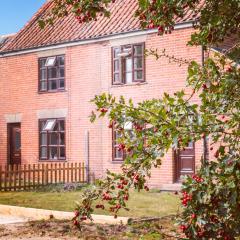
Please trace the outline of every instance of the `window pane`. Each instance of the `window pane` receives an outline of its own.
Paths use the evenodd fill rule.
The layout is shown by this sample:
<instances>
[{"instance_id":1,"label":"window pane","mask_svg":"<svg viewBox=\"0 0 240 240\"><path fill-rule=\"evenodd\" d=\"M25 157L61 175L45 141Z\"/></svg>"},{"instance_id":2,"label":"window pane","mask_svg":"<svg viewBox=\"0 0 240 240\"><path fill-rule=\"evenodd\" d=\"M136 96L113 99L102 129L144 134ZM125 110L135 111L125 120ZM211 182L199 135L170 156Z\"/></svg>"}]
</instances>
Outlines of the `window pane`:
<instances>
[{"instance_id":1,"label":"window pane","mask_svg":"<svg viewBox=\"0 0 240 240\"><path fill-rule=\"evenodd\" d=\"M40 121L40 129L42 132L46 123L46 121Z\"/></svg>"},{"instance_id":2,"label":"window pane","mask_svg":"<svg viewBox=\"0 0 240 240\"><path fill-rule=\"evenodd\" d=\"M40 152L40 158L45 159L47 158L47 147L41 147Z\"/></svg>"},{"instance_id":3,"label":"window pane","mask_svg":"<svg viewBox=\"0 0 240 240\"><path fill-rule=\"evenodd\" d=\"M114 51L114 58L118 58L118 53L120 53L120 48L115 48Z\"/></svg>"},{"instance_id":4,"label":"window pane","mask_svg":"<svg viewBox=\"0 0 240 240\"><path fill-rule=\"evenodd\" d=\"M143 46L141 45L137 45L139 46L134 46L134 55L143 55Z\"/></svg>"},{"instance_id":5,"label":"window pane","mask_svg":"<svg viewBox=\"0 0 240 240\"><path fill-rule=\"evenodd\" d=\"M58 57L59 65L64 66L65 62L65 60L64 56L60 56Z\"/></svg>"},{"instance_id":6,"label":"window pane","mask_svg":"<svg viewBox=\"0 0 240 240\"><path fill-rule=\"evenodd\" d=\"M115 131L114 134L114 145L117 145L119 140L120 137L121 139L121 133L117 131Z\"/></svg>"},{"instance_id":7,"label":"window pane","mask_svg":"<svg viewBox=\"0 0 240 240\"><path fill-rule=\"evenodd\" d=\"M114 72L119 71L119 60L115 60L114 63Z\"/></svg>"},{"instance_id":8,"label":"window pane","mask_svg":"<svg viewBox=\"0 0 240 240\"><path fill-rule=\"evenodd\" d=\"M141 68L139 69L143 68L143 59L141 58L134 58L134 69L135 69L139 68L137 69Z\"/></svg>"},{"instance_id":9,"label":"window pane","mask_svg":"<svg viewBox=\"0 0 240 240\"><path fill-rule=\"evenodd\" d=\"M59 123L60 127L60 131L64 131L65 129L65 125L64 120L60 120Z\"/></svg>"},{"instance_id":10,"label":"window pane","mask_svg":"<svg viewBox=\"0 0 240 240\"><path fill-rule=\"evenodd\" d=\"M57 160L58 159L57 152L57 147L49 147L49 159L52 160Z\"/></svg>"},{"instance_id":11,"label":"window pane","mask_svg":"<svg viewBox=\"0 0 240 240\"><path fill-rule=\"evenodd\" d=\"M120 81L118 72L117 74L114 74L114 82L119 82Z\"/></svg>"},{"instance_id":12,"label":"window pane","mask_svg":"<svg viewBox=\"0 0 240 240\"><path fill-rule=\"evenodd\" d=\"M64 78L65 74L65 71L63 67L61 67L59 71L59 76L60 78Z\"/></svg>"},{"instance_id":13,"label":"window pane","mask_svg":"<svg viewBox=\"0 0 240 240\"><path fill-rule=\"evenodd\" d=\"M52 120L47 120L46 123L43 128L44 131L52 131L57 124L56 125L56 120L54 119L50 119Z\"/></svg>"},{"instance_id":14,"label":"window pane","mask_svg":"<svg viewBox=\"0 0 240 240\"><path fill-rule=\"evenodd\" d=\"M59 87L63 89L65 88L65 83L64 79L60 79L59 82L60 87L59 85Z\"/></svg>"},{"instance_id":15,"label":"window pane","mask_svg":"<svg viewBox=\"0 0 240 240\"><path fill-rule=\"evenodd\" d=\"M45 66L47 67L51 67L55 65L56 61L56 57L48 57L46 60Z\"/></svg>"},{"instance_id":16,"label":"window pane","mask_svg":"<svg viewBox=\"0 0 240 240\"><path fill-rule=\"evenodd\" d=\"M59 131L59 122L57 121L52 131Z\"/></svg>"},{"instance_id":17,"label":"window pane","mask_svg":"<svg viewBox=\"0 0 240 240\"><path fill-rule=\"evenodd\" d=\"M119 152L118 148L115 148L114 158L117 159L122 159L123 157L123 152L121 149Z\"/></svg>"},{"instance_id":18,"label":"window pane","mask_svg":"<svg viewBox=\"0 0 240 240\"><path fill-rule=\"evenodd\" d=\"M47 78L47 69L41 69L40 72L40 80L46 80Z\"/></svg>"},{"instance_id":19,"label":"window pane","mask_svg":"<svg viewBox=\"0 0 240 240\"><path fill-rule=\"evenodd\" d=\"M60 133L60 145L64 145L65 143L65 133Z\"/></svg>"},{"instance_id":20,"label":"window pane","mask_svg":"<svg viewBox=\"0 0 240 240\"><path fill-rule=\"evenodd\" d=\"M15 134L15 150L18 151L20 150L21 146L21 133L18 131L16 131Z\"/></svg>"},{"instance_id":21,"label":"window pane","mask_svg":"<svg viewBox=\"0 0 240 240\"><path fill-rule=\"evenodd\" d=\"M38 62L40 63L40 68L41 68L45 67L46 59L42 59Z\"/></svg>"},{"instance_id":22,"label":"window pane","mask_svg":"<svg viewBox=\"0 0 240 240\"><path fill-rule=\"evenodd\" d=\"M45 81L41 81L40 84L40 90L43 91L47 90L47 82Z\"/></svg>"},{"instance_id":23,"label":"window pane","mask_svg":"<svg viewBox=\"0 0 240 240\"><path fill-rule=\"evenodd\" d=\"M41 145L47 145L47 134L45 133L41 133L40 144Z\"/></svg>"},{"instance_id":24,"label":"window pane","mask_svg":"<svg viewBox=\"0 0 240 240\"><path fill-rule=\"evenodd\" d=\"M60 158L65 158L65 147L60 147Z\"/></svg>"},{"instance_id":25,"label":"window pane","mask_svg":"<svg viewBox=\"0 0 240 240\"><path fill-rule=\"evenodd\" d=\"M49 90L56 90L57 88L57 80L53 80L49 81Z\"/></svg>"},{"instance_id":26,"label":"window pane","mask_svg":"<svg viewBox=\"0 0 240 240\"><path fill-rule=\"evenodd\" d=\"M57 78L57 68L53 67L49 68L48 69L48 78Z\"/></svg>"},{"instance_id":27,"label":"window pane","mask_svg":"<svg viewBox=\"0 0 240 240\"><path fill-rule=\"evenodd\" d=\"M132 72L124 74L126 75L126 79L125 77L126 80L126 83L132 83Z\"/></svg>"},{"instance_id":28,"label":"window pane","mask_svg":"<svg viewBox=\"0 0 240 240\"><path fill-rule=\"evenodd\" d=\"M58 133L50 133L49 136L49 144L52 145L58 145Z\"/></svg>"},{"instance_id":29,"label":"window pane","mask_svg":"<svg viewBox=\"0 0 240 240\"><path fill-rule=\"evenodd\" d=\"M134 79L137 80L142 80L143 78L143 71L135 71L134 74Z\"/></svg>"},{"instance_id":30,"label":"window pane","mask_svg":"<svg viewBox=\"0 0 240 240\"><path fill-rule=\"evenodd\" d=\"M126 67L125 71L128 72L132 71L132 58L129 58L125 59L125 67L126 65L125 69Z\"/></svg>"},{"instance_id":31,"label":"window pane","mask_svg":"<svg viewBox=\"0 0 240 240\"><path fill-rule=\"evenodd\" d=\"M132 130L133 128L133 123L129 121L127 122L125 122L124 126L124 130Z\"/></svg>"}]
</instances>

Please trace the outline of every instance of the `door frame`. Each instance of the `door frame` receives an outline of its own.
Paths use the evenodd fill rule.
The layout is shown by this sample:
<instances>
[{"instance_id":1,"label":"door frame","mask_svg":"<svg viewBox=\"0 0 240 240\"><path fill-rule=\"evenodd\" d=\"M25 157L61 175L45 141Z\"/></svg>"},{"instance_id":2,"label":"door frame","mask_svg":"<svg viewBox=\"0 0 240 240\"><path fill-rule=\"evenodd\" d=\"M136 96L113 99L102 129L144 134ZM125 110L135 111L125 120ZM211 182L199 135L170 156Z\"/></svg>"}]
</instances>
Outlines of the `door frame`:
<instances>
[{"instance_id":1,"label":"door frame","mask_svg":"<svg viewBox=\"0 0 240 240\"><path fill-rule=\"evenodd\" d=\"M21 122L17 122L13 123L7 123L7 165L11 165L11 145L10 147L11 142L10 144L11 138L11 128L14 126L18 126L21 130ZM21 159L21 156L20 157Z\"/></svg>"},{"instance_id":2,"label":"door frame","mask_svg":"<svg viewBox=\"0 0 240 240\"><path fill-rule=\"evenodd\" d=\"M182 150L175 150L171 151L173 152L174 165L173 172L174 170L173 177L174 183L181 183L180 179L180 175L179 173L180 169L179 154L180 156L179 152ZM193 160L193 174L195 173L196 169L196 153L195 142L193 142L194 155Z\"/></svg>"}]
</instances>

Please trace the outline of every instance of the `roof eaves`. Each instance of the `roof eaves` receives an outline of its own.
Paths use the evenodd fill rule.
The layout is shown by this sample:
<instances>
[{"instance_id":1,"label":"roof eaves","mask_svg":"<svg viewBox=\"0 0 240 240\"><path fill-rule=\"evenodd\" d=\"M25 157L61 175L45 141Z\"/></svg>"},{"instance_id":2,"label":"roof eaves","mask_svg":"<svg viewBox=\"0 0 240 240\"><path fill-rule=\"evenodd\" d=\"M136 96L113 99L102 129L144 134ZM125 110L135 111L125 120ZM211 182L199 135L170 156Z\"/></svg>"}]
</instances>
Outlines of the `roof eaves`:
<instances>
[{"instance_id":1,"label":"roof eaves","mask_svg":"<svg viewBox=\"0 0 240 240\"><path fill-rule=\"evenodd\" d=\"M119 33L115 33L107 35L98 36L93 38L83 39L79 39L70 41L66 41L62 42L49 44L37 46L36 47L20 49L5 51L1 51L0 49L0 57L2 57L10 55L20 55L22 51L24 55L26 51L30 53L31 52L35 52L43 50L47 48L60 48L65 46L65 45L69 46L73 46L91 43L104 41L118 38L122 38L129 34L136 35L149 34L153 33L157 33L157 29L145 30L140 29L142 30L136 30L123 32ZM183 22L181 23L177 23L175 26L175 30L192 27L192 22L193 24L194 20L190 20L190 21Z\"/></svg>"}]
</instances>

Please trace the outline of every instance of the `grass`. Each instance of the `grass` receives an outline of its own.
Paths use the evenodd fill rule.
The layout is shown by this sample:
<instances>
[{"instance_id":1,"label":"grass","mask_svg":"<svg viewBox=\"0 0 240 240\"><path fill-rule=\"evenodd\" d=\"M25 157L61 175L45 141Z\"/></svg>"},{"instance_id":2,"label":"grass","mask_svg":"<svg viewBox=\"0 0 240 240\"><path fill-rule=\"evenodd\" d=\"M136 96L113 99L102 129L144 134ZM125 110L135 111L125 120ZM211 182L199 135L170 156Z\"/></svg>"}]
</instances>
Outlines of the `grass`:
<instances>
[{"instance_id":1,"label":"grass","mask_svg":"<svg viewBox=\"0 0 240 240\"><path fill-rule=\"evenodd\" d=\"M44 209L64 211L73 211L77 201L81 201L81 191L75 191L73 192L12 192L0 193L0 204L35 208ZM126 211L122 210L119 214L119 216L138 217L160 217L178 213L180 202L178 197L172 193L161 192L153 191L146 192L144 191L139 193L135 191L132 191L130 197L128 205L131 211ZM96 209L96 214L110 214L106 210L102 210Z\"/></svg>"}]
</instances>

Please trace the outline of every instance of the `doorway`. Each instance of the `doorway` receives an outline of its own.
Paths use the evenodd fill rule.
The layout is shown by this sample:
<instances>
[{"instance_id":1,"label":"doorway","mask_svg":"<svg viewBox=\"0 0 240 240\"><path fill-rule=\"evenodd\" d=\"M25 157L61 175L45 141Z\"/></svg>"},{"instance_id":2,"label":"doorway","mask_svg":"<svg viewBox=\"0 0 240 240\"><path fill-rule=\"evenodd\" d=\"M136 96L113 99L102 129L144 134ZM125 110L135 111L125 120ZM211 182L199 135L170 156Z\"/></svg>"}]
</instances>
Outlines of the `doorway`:
<instances>
[{"instance_id":1,"label":"doorway","mask_svg":"<svg viewBox=\"0 0 240 240\"><path fill-rule=\"evenodd\" d=\"M174 155L175 163L175 182L181 182L181 177L187 175L193 175L195 172L195 144L194 142L190 142L188 146L183 150L181 150L175 151Z\"/></svg>"},{"instance_id":2,"label":"doorway","mask_svg":"<svg viewBox=\"0 0 240 240\"><path fill-rule=\"evenodd\" d=\"M8 124L8 163L11 165L20 165L21 163L21 124L19 123L12 123Z\"/></svg>"}]
</instances>

